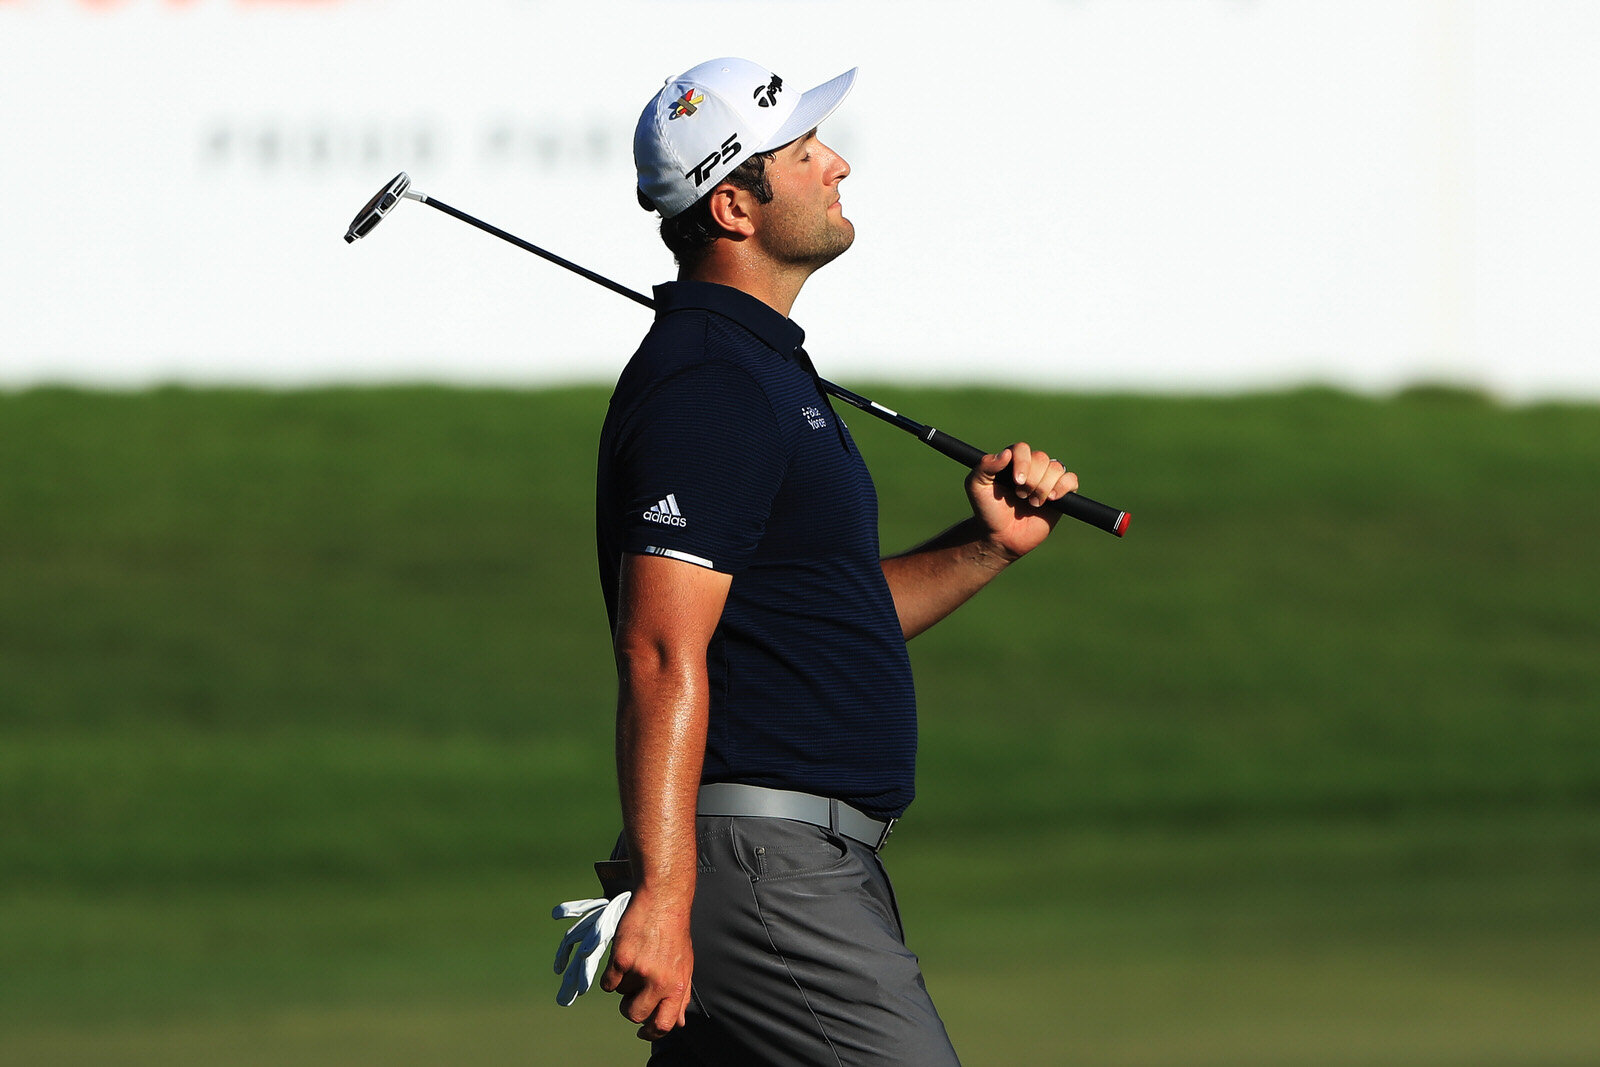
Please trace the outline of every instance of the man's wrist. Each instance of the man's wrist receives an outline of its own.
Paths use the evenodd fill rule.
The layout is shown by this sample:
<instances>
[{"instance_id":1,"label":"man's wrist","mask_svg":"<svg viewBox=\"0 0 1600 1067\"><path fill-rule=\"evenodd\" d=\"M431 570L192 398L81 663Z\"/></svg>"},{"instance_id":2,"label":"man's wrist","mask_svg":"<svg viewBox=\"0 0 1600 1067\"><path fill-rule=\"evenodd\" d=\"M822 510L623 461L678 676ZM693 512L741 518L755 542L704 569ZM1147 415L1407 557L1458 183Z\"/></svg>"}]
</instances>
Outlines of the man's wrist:
<instances>
[{"instance_id":1,"label":"man's wrist","mask_svg":"<svg viewBox=\"0 0 1600 1067\"><path fill-rule=\"evenodd\" d=\"M991 534L972 541L971 561L978 566L996 573L1003 571L1012 563L1021 558L1022 554L1014 551L999 542Z\"/></svg>"},{"instance_id":2,"label":"man's wrist","mask_svg":"<svg viewBox=\"0 0 1600 1067\"><path fill-rule=\"evenodd\" d=\"M695 891L695 878L691 875L687 880L670 876L653 879L641 878L633 890L634 905L664 917L681 918L686 921L691 913Z\"/></svg>"}]
</instances>

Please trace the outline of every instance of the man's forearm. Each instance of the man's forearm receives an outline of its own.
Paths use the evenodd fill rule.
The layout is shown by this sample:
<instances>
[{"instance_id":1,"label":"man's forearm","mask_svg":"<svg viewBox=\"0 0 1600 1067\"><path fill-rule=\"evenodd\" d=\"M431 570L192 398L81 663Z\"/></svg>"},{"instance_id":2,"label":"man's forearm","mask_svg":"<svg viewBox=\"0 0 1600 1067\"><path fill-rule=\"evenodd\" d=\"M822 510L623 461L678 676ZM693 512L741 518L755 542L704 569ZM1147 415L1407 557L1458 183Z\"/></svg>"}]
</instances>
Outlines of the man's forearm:
<instances>
[{"instance_id":1,"label":"man's forearm","mask_svg":"<svg viewBox=\"0 0 1600 1067\"><path fill-rule=\"evenodd\" d=\"M882 560L882 567L892 593L903 634L908 641L950 614L1016 559L992 541L985 526L975 518L963 521L911 550Z\"/></svg>"},{"instance_id":2,"label":"man's forearm","mask_svg":"<svg viewBox=\"0 0 1600 1067\"><path fill-rule=\"evenodd\" d=\"M625 836L639 892L654 899L655 905L686 914L693 897L696 870L695 811L705 745L708 716L708 684L703 660L696 664L675 664L652 652L641 657L619 656L619 702L617 722L617 767Z\"/></svg>"}]
</instances>

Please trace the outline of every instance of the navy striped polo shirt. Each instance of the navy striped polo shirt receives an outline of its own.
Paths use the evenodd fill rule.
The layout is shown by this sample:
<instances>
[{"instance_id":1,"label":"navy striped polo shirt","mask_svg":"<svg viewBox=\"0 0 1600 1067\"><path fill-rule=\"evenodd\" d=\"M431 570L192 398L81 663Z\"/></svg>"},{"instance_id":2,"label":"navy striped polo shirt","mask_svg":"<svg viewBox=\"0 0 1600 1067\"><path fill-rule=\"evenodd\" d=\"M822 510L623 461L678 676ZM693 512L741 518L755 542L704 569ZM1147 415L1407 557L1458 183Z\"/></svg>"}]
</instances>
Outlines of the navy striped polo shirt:
<instances>
[{"instance_id":1,"label":"navy striped polo shirt","mask_svg":"<svg viewBox=\"0 0 1600 1067\"><path fill-rule=\"evenodd\" d=\"M912 801L916 736L915 697L906 646L879 559L876 489L851 436L820 390L801 345L801 327L737 288L699 282L675 282L655 287L656 321L618 380L601 434L597 484L597 546L605 602L615 632L619 568L624 553L656 554L732 575L727 602L708 651L710 714L703 782L739 782L832 796L879 818L898 817Z\"/></svg>"}]
</instances>

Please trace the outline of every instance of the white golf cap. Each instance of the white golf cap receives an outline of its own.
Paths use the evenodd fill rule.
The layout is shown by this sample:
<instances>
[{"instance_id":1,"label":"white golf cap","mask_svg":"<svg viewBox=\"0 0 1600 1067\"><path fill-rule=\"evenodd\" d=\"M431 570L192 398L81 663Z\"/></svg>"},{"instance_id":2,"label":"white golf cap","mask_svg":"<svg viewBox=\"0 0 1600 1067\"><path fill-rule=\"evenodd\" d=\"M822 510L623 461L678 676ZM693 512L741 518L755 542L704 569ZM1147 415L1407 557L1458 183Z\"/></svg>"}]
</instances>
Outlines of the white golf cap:
<instances>
[{"instance_id":1,"label":"white golf cap","mask_svg":"<svg viewBox=\"0 0 1600 1067\"><path fill-rule=\"evenodd\" d=\"M761 65L737 57L707 61L668 81L642 112L635 132L634 151L639 188L665 219L679 214L711 189L749 156L781 147L814 129L836 109L854 84L856 68L804 93L795 92L777 75Z\"/></svg>"}]
</instances>

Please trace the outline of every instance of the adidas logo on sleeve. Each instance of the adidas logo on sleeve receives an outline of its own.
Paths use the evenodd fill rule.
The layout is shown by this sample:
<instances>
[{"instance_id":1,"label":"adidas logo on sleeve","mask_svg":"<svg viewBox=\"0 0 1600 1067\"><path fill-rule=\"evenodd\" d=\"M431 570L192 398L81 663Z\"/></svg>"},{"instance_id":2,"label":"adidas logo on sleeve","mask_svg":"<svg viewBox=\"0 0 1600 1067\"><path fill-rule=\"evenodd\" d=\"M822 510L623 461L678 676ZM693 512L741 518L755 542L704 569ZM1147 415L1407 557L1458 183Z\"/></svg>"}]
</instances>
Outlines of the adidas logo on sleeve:
<instances>
[{"instance_id":1,"label":"adidas logo on sleeve","mask_svg":"<svg viewBox=\"0 0 1600 1067\"><path fill-rule=\"evenodd\" d=\"M686 519L682 515L673 494L669 494L641 515L645 520L663 525L682 527L687 525Z\"/></svg>"}]
</instances>

